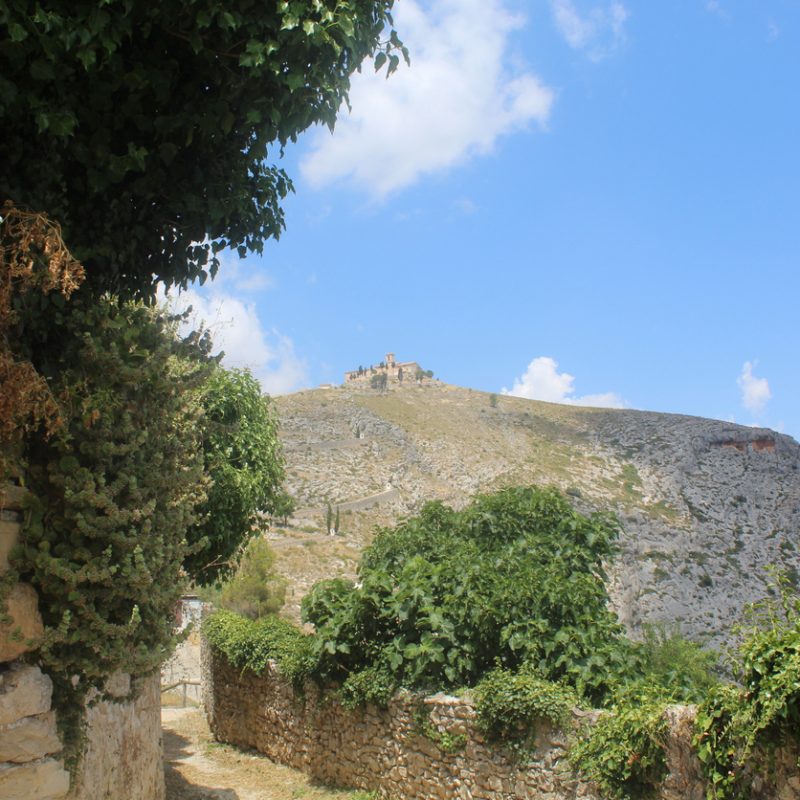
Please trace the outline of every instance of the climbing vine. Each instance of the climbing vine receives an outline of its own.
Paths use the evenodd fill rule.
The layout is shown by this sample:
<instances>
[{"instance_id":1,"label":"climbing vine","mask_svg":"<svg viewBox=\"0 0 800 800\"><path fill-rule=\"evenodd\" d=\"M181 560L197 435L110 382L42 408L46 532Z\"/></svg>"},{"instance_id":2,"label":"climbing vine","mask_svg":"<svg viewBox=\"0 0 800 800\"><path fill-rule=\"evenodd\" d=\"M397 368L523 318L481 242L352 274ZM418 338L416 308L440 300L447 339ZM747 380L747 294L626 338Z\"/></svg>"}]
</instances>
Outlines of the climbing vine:
<instances>
[{"instance_id":1,"label":"climbing vine","mask_svg":"<svg viewBox=\"0 0 800 800\"><path fill-rule=\"evenodd\" d=\"M698 711L695 743L708 783L707 800L737 800L748 797L754 776L767 774L777 748L789 745L800 745L800 596L792 593L785 578L778 577L772 588L774 594L750 608L749 622L740 632L743 638L733 665L738 684L722 686L711 692Z\"/></svg>"},{"instance_id":2,"label":"climbing vine","mask_svg":"<svg viewBox=\"0 0 800 800\"><path fill-rule=\"evenodd\" d=\"M31 435L25 440L26 482L31 494L20 543L12 557L17 574L36 588L46 633L36 655L54 681L56 707L65 713L118 669L140 676L158 668L174 646L173 611L183 589L182 564L187 551L186 531L206 493L202 457L196 432L200 415L198 391L206 373L203 348L195 341L182 341L176 334L175 323L162 313L138 304L117 304L110 300L90 304L75 298L49 321L62 329L60 344L49 348L50 383L64 423L48 437ZM78 720L67 734L67 740L80 743Z\"/></svg>"},{"instance_id":3,"label":"climbing vine","mask_svg":"<svg viewBox=\"0 0 800 800\"><path fill-rule=\"evenodd\" d=\"M604 797L614 800L631 800L651 796L666 774L666 761L663 747L668 731L668 722L664 712L668 701L661 687L641 687L624 693L609 711L604 713L591 725L582 730L572 743L569 753L570 762L586 777L599 786Z\"/></svg>"},{"instance_id":4,"label":"climbing vine","mask_svg":"<svg viewBox=\"0 0 800 800\"><path fill-rule=\"evenodd\" d=\"M479 728L493 740L508 743L527 739L535 730L536 723L542 721L558 726L566 725L574 708L580 704L575 690L557 683L539 678L527 671L513 672L502 669L495 669L486 675L474 689L475 703Z\"/></svg>"}]
</instances>

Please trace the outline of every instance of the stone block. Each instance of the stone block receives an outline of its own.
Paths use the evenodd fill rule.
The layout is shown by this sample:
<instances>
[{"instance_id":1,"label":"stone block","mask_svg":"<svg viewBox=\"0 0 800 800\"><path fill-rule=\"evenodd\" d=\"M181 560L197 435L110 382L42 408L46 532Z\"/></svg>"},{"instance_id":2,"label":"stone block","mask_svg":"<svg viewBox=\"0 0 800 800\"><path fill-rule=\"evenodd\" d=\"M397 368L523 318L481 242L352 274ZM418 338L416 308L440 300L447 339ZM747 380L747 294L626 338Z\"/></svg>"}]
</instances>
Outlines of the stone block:
<instances>
[{"instance_id":1,"label":"stone block","mask_svg":"<svg viewBox=\"0 0 800 800\"><path fill-rule=\"evenodd\" d=\"M49 677L43 674L37 666L17 662L0 674L0 725L8 725L25 717L43 714L49 711L51 707L52 683Z\"/></svg>"},{"instance_id":2,"label":"stone block","mask_svg":"<svg viewBox=\"0 0 800 800\"><path fill-rule=\"evenodd\" d=\"M4 510L8 509L15 510L22 510L25 498L28 493L27 489L23 487L11 484L5 484L0 487L0 509Z\"/></svg>"},{"instance_id":3,"label":"stone block","mask_svg":"<svg viewBox=\"0 0 800 800\"><path fill-rule=\"evenodd\" d=\"M0 762L6 761L19 763L33 761L61 751L62 747L56 728L55 713L52 711L38 716L25 717L18 721L7 725L0 726Z\"/></svg>"},{"instance_id":4,"label":"stone block","mask_svg":"<svg viewBox=\"0 0 800 800\"><path fill-rule=\"evenodd\" d=\"M41 616L38 609L38 597L34 589L29 584L17 583L11 590L6 600L7 612L11 619L10 624L0 624L0 663L13 660L32 649L43 635L43 625Z\"/></svg>"},{"instance_id":5,"label":"stone block","mask_svg":"<svg viewBox=\"0 0 800 800\"><path fill-rule=\"evenodd\" d=\"M66 796L70 783L69 773L64 769L61 763L50 757L36 761L17 765L0 764L0 796L5 800L58 800Z\"/></svg>"}]
</instances>

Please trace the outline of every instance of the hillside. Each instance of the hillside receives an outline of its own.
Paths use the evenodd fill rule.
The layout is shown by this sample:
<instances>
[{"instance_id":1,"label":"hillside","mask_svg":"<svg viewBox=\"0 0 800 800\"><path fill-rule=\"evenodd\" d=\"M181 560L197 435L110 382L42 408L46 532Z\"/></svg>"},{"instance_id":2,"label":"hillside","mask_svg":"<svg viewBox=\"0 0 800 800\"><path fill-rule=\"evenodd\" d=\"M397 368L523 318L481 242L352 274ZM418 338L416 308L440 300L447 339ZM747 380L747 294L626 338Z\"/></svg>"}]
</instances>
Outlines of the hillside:
<instances>
[{"instance_id":1,"label":"hillside","mask_svg":"<svg viewBox=\"0 0 800 800\"><path fill-rule=\"evenodd\" d=\"M317 389L276 398L287 462L288 487L301 506L288 527L271 533L281 567L289 576L293 587L287 611L295 616L300 598L314 580L335 575L354 575L360 550L375 527L416 511L425 500L436 499L459 506L475 493L510 485L536 483L556 485L568 494L580 510L612 510L623 528L622 551L611 571L611 592L621 618L633 629L643 621L679 621L684 633L720 644L745 603L764 595L768 576L763 568L774 563L787 570L797 585L800 566L800 445L791 438L771 431L687 416L628 410L591 409L488 394L427 380L422 384L394 385L384 394L365 387ZM329 536L324 528L328 501L341 510L340 536Z\"/></svg>"}]
</instances>

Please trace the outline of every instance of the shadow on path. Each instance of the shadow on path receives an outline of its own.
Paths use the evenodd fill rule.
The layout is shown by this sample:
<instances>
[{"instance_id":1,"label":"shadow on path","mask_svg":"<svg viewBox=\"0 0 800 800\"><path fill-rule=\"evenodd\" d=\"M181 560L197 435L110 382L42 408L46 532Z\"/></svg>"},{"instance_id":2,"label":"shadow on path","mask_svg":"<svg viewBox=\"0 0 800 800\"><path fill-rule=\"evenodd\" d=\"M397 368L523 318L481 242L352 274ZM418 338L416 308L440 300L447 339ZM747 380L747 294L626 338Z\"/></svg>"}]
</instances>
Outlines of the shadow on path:
<instances>
[{"instance_id":1,"label":"shadow on path","mask_svg":"<svg viewBox=\"0 0 800 800\"><path fill-rule=\"evenodd\" d=\"M192 758L194 754L193 743L186 737L164 728L163 733L166 794L166 800L239 800L239 794L234 790L227 788L216 788L191 782L179 771L180 765Z\"/></svg>"}]
</instances>

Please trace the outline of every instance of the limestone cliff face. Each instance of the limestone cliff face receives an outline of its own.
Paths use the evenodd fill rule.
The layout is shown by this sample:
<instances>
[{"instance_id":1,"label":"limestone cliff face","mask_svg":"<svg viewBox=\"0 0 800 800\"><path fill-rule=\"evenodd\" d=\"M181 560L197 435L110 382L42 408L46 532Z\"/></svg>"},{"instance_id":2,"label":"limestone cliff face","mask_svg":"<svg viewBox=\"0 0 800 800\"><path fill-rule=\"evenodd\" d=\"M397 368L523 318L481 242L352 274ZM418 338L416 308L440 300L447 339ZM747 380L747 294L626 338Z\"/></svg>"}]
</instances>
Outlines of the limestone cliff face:
<instances>
[{"instance_id":1,"label":"limestone cliff face","mask_svg":"<svg viewBox=\"0 0 800 800\"><path fill-rule=\"evenodd\" d=\"M610 509L622 524L622 551L611 571L611 591L621 618L634 629L643 621L678 621L684 633L722 643L746 604L765 595L768 579L765 567L774 563L797 581L800 564L800 445L790 437L770 431L693 417L638 411L577 408L483 393L434 382L424 385L399 386L381 394L367 388L320 389L277 398L291 491L300 500L300 521L322 520L319 510L329 501L351 511L344 527L363 544L367 527L416 511L425 500L436 499L459 506L475 493L509 485L537 482L556 485L570 496L580 510Z\"/></svg>"}]
</instances>

